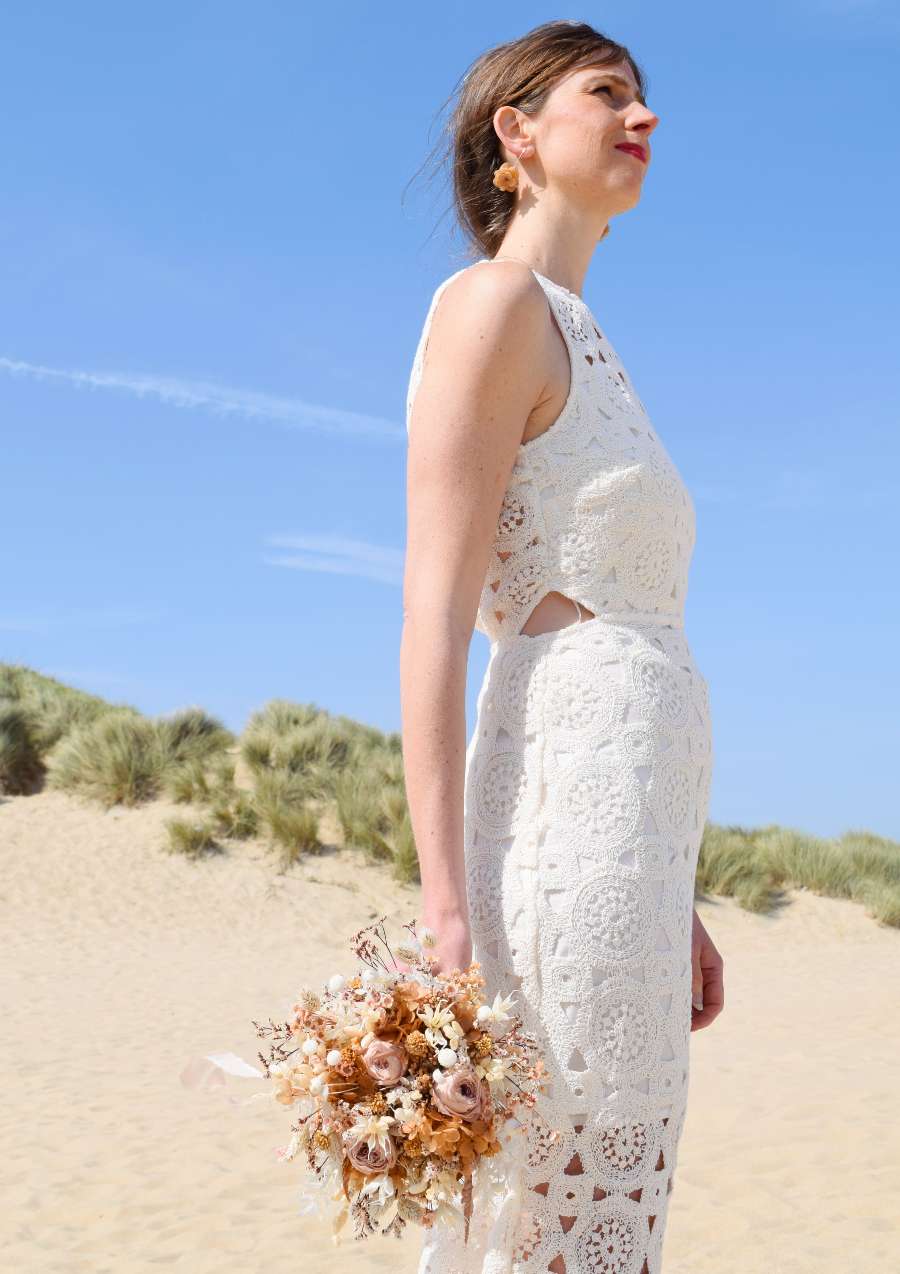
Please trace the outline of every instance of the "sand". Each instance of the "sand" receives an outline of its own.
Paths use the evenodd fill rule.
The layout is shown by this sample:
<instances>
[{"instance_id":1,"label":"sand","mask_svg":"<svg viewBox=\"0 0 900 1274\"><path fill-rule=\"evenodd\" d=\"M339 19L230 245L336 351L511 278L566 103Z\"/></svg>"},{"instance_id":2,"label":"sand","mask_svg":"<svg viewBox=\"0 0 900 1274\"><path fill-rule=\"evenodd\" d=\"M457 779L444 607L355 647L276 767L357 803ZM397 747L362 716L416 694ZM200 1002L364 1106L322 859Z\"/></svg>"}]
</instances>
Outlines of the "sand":
<instances>
[{"instance_id":1,"label":"sand","mask_svg":"<svg viewBox=\"0 0 900 1274\"><path fill-rule=\"evenodd\" d=\"M224 1091L189 1091L178 1078L186 1063L205 1052L230 1050L254 1062L258 1042L250 1020L282 1015L301 985L320 985L332 971L354 967L346 940L354 930L385 912L398 925L417 911L418 892L347 850L321 854L281 875L262 842L239 847L196 864L164 853L164 819L184 811L165 803L105 812L74 797L50 793L0 799L0 903L4 938L0 1192L2 1267L49 1274L125 1274L172 1269L199 1274L245 1274L301 1269L312 1274L415 1270L418 1236L334 1247L327 1224L299 1214L302 1166L276 1160L290 1116L272 1100L232 1104L268 1087L264 1081L229 1079ZM726 1008L712 1027L692 1034L690 1097L666 1239L664 1274L882 1274L900 1268L900 1014L900 931L880 927L859 905L800 892L767 917L746 913L729 899L702 900L697 906L726 962Z\"/></svg>"}]
</instances>

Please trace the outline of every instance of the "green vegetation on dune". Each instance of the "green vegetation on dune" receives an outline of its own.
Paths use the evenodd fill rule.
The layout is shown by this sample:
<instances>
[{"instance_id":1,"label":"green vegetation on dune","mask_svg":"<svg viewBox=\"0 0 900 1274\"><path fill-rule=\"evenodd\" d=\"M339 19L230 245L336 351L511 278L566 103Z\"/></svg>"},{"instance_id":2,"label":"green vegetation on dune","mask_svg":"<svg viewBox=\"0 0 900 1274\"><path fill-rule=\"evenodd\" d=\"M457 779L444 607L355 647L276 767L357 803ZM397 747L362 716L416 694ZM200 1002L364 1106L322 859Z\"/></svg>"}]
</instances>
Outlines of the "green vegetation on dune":
<instances>
[{"instance_id":1,"label":"green vegetation on dune","mask_svg":"<svg viewBox=\"0 0 900 1274\"><path fill-rule=\"evenodd\" d=\"M340 843L361 849L367 857L391 863L399 879L415 879L417 863L405 793L400 738L313 705L274 699L252 715L239 739L198 706L151 719L128 704L109 704L24 667L0 664L0 793L29 795L46 788L68 791L108 807L116 804L135 805L161 797L191 807L195 816L168 820L168 851L196 858L222 850L222 842L262 836L284 866L333 844L332 827ZM237 761L242 764L249 785L237 784Z\"/></svg>"},{"instance_id":2,"label":"green vegetation on dune","mask_svg":"<svg viewBox=\"0 0 900 1274\"><path fill-rule=\"evenodd\" d=\"M703 835L697 873L697 892L733 896L748 910L766 912L784 889L803 888L824 896L851 899L864 904L869 914L883 924L900 928L900 843L864 830L850 830L835 838L815 837L794 829L771 825L755 828L707 824Z\"/></svg>"},{"instance_id":3,"label":"green vegetation on dune","mask_svg":"<svg viewBox=\"0 0 900 1274\"><path fill-rule=\"evenodd\" d=\"M284 866L338 843L358 849L367 859L390 864L398 880L417 880L418 862L406 796L400 734L384 732L311 704L274 699L252 715L238 738L198 706L150 719L128 704L112 704L22 666L0 664L0 794L31 795L47 787L73 792L107 807L117 803L133 805L164 796L190 808L190 816L168 820L166 850L196 859L223 850L226 842L261 836ZM696 894L728 895L753 912L770 910L783 890L800 887L822 895L859 901L878 922L900 928L900 844L865 830L851 830L836 838L820 838L775 825L753 828L706 824L697 869Z\"/></svg>"},{"instance_id":4,"label":"green vegetation on dune","mask_svg":"<svg viewBox=\"0 0 900 1274\"><path fill-rule=\"evenodd\" d=\"M118 711L136 711L127 706L111 704L101 698L85 693L23 666L0 663L0 792L27 794L42 787L46 771L45 758L62 738L78 726L87 725L98 717Z\"/></svg>"}]
</instances>

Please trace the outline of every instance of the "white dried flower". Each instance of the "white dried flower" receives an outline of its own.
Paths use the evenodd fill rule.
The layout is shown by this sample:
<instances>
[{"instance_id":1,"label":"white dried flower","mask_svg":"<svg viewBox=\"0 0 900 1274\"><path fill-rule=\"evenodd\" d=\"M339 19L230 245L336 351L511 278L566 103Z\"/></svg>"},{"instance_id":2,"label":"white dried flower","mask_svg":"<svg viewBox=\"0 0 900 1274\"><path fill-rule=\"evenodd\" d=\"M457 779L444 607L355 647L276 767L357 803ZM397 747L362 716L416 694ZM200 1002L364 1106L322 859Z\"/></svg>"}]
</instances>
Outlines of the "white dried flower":
<instances>
[{"instance_id":1,"label":"white dried flower","mask_svg":"<svg viewBox=\"0 0 900 1274\"><path fill-rule=\"evenodd\" d=\"M498 992L491 1006L484 1005L479 1008L476 1017L480 1023L492 1022L501 1023L510 1021L512 1016L510 1010L515 1006L514 994L504 998Z\"/></svg>"},{"instance_id":2,"label":"white dried flower","mask_svg":"<svg viewBox=\"0 0 900 1274\"><path fill-rule=\"evenodd\" d=\"M330 992L335 993L339 992L345 985L345 977L338 972L330 977L327 984Z\"/></svg>"},{"instance_id":3,"label":"white dried flower","mask_svg":"<svg viewBox=\"0 0 900 1274\"><path fill-rule=\"evenodd\" d=\"M446 1005L440 1005L436 1008L426 1006L418 1012L417 1016L428 1028L436 1032L441 1030L444 1026L455 1020L451 1009Z\"/></svg>"}]
</instances>

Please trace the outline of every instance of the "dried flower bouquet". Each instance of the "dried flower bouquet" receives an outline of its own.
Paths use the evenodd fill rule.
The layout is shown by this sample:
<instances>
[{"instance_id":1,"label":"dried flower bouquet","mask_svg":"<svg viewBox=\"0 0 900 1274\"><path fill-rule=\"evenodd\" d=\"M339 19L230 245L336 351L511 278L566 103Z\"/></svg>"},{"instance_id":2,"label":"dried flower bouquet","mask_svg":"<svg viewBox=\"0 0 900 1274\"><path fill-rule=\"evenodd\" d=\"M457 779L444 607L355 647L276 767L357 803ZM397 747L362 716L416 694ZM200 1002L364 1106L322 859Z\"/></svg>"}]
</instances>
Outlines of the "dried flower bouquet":
<instances>
[{"instance_id":1,"label":"dried flower bouquet","mask_svg":"<svg viewBox=\"0 0 900 1274\"><path fill-rule=\"evenodd\" d=\"M476 1191L504 1191L511 1138L525 1130L521 1115L532 1108L547 1079L536 1041L513 1012L513 996L484 1001L485 982L475 961L464 970L437 972L434 934L411 923L393 952L382 920L356 933L352 944L363 969L349 978L335 973L321 993L306 989L300 993L287 1023L253 1024L269 1046L268 1055L258 1054L276 1100L296 1112L289 1144L277 1152L282 1161L305 1160L314 1182L336 1201L335 1237L350 1220L356 1239L378 1232L400 1235L409 1222L426 1227L440 1222L460 1226L467 1241Z\"/></svg>"}]
</instances>

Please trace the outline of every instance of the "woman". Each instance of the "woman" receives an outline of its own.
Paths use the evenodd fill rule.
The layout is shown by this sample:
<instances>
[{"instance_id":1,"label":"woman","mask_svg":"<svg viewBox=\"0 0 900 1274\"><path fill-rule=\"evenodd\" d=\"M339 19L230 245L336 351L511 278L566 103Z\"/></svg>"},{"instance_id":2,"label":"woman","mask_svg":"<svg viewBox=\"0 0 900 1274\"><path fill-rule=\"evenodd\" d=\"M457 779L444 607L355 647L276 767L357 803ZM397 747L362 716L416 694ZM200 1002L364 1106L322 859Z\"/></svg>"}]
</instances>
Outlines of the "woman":
<instances>
[{"instance_id":1,"label":"woman","mask_svg":"<svg viewBox=\"0 0 900 1274\"><path fill-rule=\"evenodd\" d=\"M480 960L490 994L516 989L518 1009L542 1043L551 1081L517 1147L509 1193L477 1209L467 1247L447 1228L427 1232L419 1273L658 1274L670 1191L686 1106L690 1031L710 1024L723 1004L722 961L692 906L696 865L707 810L713 754L706 682L694 662L681 624L696 522L692 501L609 340L581 294L586 268L611 219L638 203L657 118L644 102L644 80L630 53L586 24L557 20L481 56L466 75L452 123L453 167L458 218L482 257L448 277L435 291L412 368L408 399L408 519L401 682L405 774L423 886L422 919L436 931L443 968ZM474 627L492 642L472 737L465 747L466 655Z\"/></svg>"}]
</instances>

